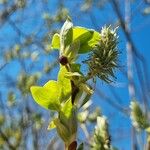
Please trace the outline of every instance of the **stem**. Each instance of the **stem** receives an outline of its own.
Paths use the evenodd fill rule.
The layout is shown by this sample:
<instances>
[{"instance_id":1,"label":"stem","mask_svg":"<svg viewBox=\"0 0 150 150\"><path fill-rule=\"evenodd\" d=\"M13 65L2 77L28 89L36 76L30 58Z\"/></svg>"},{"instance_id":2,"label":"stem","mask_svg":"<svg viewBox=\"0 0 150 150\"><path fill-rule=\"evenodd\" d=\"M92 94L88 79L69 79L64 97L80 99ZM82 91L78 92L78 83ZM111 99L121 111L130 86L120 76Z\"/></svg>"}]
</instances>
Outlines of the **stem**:
<instances>
[{"instance_id":1,"label":"stem","mask_svg":"<svg viewBox=\"0 0 150 150\"><path fill-rule=\"evenodd\" d=\"M147 150L150 150L150 142L148 142L147 145Z\"/></svg>"},{"instance_id":2,"label":"stem","mask_svg":"<svg viewBox=\"0 0 150 150\"><path fill-rule=\"evenodd\" d=\"M148 133L147 139L146 150L150 150L150 135Z\"/></svg>"},{"instance_id":3,"label":"stem","mask_svg":"<svg viewBox=\"0 0 150 150\"><path fill-rule=\"evenodd\" d=\"M77 142L75 141L76 139L76 132L74 137L73 135L73 140L71 137L70 141L67 142L69 143L65 143L65 150L76 150L77 146ZM74 83L71 79L70 81L72 90L71 97L72 105L74 105L75 98L79 91L79 89ZM68 72L72 70L71 69L70 64L69 64L65 65L65 66Z\"/></svg>"}]
</instances>

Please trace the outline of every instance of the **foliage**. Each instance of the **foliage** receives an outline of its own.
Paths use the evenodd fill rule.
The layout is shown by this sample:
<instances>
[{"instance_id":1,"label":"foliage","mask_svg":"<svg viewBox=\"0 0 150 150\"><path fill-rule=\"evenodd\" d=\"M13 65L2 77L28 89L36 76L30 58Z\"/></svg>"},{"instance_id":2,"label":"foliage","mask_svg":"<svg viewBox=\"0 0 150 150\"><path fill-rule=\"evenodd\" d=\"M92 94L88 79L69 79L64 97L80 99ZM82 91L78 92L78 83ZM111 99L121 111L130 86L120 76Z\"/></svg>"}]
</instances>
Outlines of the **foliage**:
<instances>
[{"instance_id":1,"label":"foliage","mask_svg":"<svg viewBox=\"0 0 150 150\"><path fill-rule=\"evenodd\" d=\"M131 112L130 117L132 121L132 124L138 132L143 131L145 131L147 135L146 145L146 149L148 150L150 147L150 129L149 131L150 127L149 120L145 113L146 112L143 112L138 102L134 100L133 101L132 100L130 104Z\"/></svg>"},{"instance_id":2,"label":"foliage","mask_svg":"<svg viewBox=\"0 0 150 150\"><path fill-rule=\"evenodd\" d=\"M33 86L31 88L31 92L33 97L38 104L46 109L53 110L57 111L58 115L57 117L53 119L48 128L49 129L56 128L58 134L65 143L65 149L69 150L70 148L75 150L77 145L73 143L76 143L77 125L78 124L77 119L77 113L79 109L88 101L93 92L92 88L87 84L87 81L97 76L97 73L93 74L89 72L86 76L81 72L80 68L72 67L72 65L77 66L76 59L78 55L92 51L94 49L99 53L105 53L102 51L106 51L106 55L104 54L104 60L106 59L108 63L112 64L116 63L117 58L118 54L116 50L117 42L115 31L111 30L110 27L105 27L100 34L93 30L80 27L73 27L73 23L72 23L70 18L68 18L62 27L59 34L54 34L52 41L52 49L59 49L60 52L59 55L60 70L58 74L58 80L56 81L51 80L46 83L43 87ZM98 149L110 148L110 144L108 132L106 131L107 134L100 135L96 132L100 138L105 141L95 144L100 146ZM85 111L81 113L80 112L81 118L78 114L78 120L83 123L87 117L87 111ZM113 69L118 66L114 65L109 66L109 68L103 65L103 69L107 69L107 71L113 72ZM109 130L107 128L105 129L105 120L98 119L98 123L102 124L102 130ZM95 61L96 65L106 62L93 57L93 62ZM82 104L79 108L78 104L81 98L83 93L87 95L82 101ZM106 78L102 80L107 81L110 75L113 76L107 72L102 72ZM98 67L88 65L94 68L96 72ZM95 55L95 50L93 52ZM85 116L83 119L83 115ZM102 133L100 130L100 134ZM96 55L99 56L99 54Z\"/></svg>"},{"instance_id":3,"label":"foliage","mask_svg":"<svg viewBox=\"0 0 150 150\"><path fill-rule=\"evenodd\" d=\"M138 130L146 129L149 125L148 120L148 119L142 110L139 105L136 101L131 101L130 107L131 109L131 118L133 126Z\"/></svg>"},{"instance_id":4,"label":"foliage","mask_svg":"<svg viewBox=\"0 0 150 150\"><path fill-rule=\"evenodd\" d=\"M94 143L92 139L95 131L93 131L98 116L107 115L109 122L110 134L112 134L111 143L121 149L128 149L131 147L128 141L138 149L150 150L149 103L149 68L146 64L149 54L147 46L149 41L147 37L149 32L148 24L149 12L149 4L148 0L136 1L125 1L125 2L114 0L103 0L99 1L95 0L71 1L70 0L62 1L57 0L53 1L44 0L40 1L30 0L0 0L0 53L0 127L0 149L5 150L29 149L38 150L48 149L53 150L58 150L63 148L55 131L50 132L46 130L47 126L50 130L55 128L57 130L55 123L58 124L58 128L67 122L67 124L73 122L67 118L75 112L78 130L76 141L79 143L73 142L72 146L78 144L78 149L90 149L90 146ZM52 111L45 107L40 107L33 102L30 92L30 86L42 85L50 79L54 82L60 81L59 76L63 77L64 80L72 81L79 87L74 89L76 94L74 101L75 108L74 111L70 111L73 102L67 98L70 94L65 85L65 81L60 83L63 84L62 90L61 98ZM122 53L121 58L115 60L116 64L112 71L109 67L111 67L111 63L107 61L108 53L104 56L104 49L110 49L100 46L105 38L101 38L103 32L99 28L110 23L114 30L116 26L120 26L119 29L120 40L116 35L116 44L119 40L119 53ZM76 24L96 29L94 30L79 26L75 26L71 23L72 28L69 32L74 36L68 42L64 41L68 46L60 50L60 32L58 29L62 26L68 15L70 15ZM59 71L57 76L58 67L63 68L58 62L64 64L69 63L71 71L65 73L64 77ZM130 100L139 98L140 104L136 101L138 109L131 109L131 114L127 106ZM72 134L76 129L67 126L68 135ZM114 78L114 72L118 66L123 66L119 68L119 74ZM98 74L100 79L105 79L109 84L97 80ZM133 127L129 123L127 116L130 115ZM58 106L63 110L58 117ZM131 128L134 128L138 131L130 134ZM98 70L97 75L93 77L93 70ZM42 86L35 86L39 89L46 89ZM63 118L63 124L56 119ZM131 49L131 58L128 53L128 49ZM66 140L60 129L62 139ZM118 52L117 46L112 53ZM103 61L106 63L102 64L94 63ZM127 51L125 51L125 46L127 42ZM97 57L97 53L103 57ZM131 65L128 68L126 62ZM43 100L37 102L43 104ZM135 91L135 95L130 95ZM108 65L106 71L104 68ZM93 69L94 66L99 69ZM48 96L48 100L52 98ZM65 103L62 99L66 99ZM58 97L55 101L58 102ZM103 73L107 74L105 77ZM50 105L48 103L43 105ZM111 30L110 31L114 31L108 26Z\"/></svg>"},{"instance_id":5,"label":"foliage","mask_svg":"<svg viewBox=\"0 0 150 150\"><path fill-rule=\"evenodd\" d=\"M103 117L97 117L97 127L96 125L95 129L92 145L92 150L106 150L110 149L110 137L108 131L108 124L106 118L102 116Z\"/></svg>"}]
</instances>

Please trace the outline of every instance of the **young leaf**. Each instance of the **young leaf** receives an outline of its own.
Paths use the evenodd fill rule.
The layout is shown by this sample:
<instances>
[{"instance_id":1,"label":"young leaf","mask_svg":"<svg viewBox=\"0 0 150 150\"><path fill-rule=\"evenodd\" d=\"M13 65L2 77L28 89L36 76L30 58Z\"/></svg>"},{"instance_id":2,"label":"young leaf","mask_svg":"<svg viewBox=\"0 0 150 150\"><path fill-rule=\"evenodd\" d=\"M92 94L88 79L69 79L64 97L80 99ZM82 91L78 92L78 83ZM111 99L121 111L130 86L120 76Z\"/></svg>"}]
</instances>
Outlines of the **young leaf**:
<instances>
[{"instance_id":1,"label":"young leaf","mask_svg":"<svg viewBox=\"0 0 150 150\"><path fill-rule=\"evenodd\" d=\"M84 53L88 52L94 48L97 43L98 45L98 43L100 39L100 33L96 32L97 31L87 29L82 27L74 27L73 30L73 42L78 41L80 42L80 46L79 53Z\"/></svg>"},{"instance_id":2,"label":"young leaf","mask_svg":"<svg viewBox=\"0 0 150 150\"><path fill-rule=\"evenodd\" d=\"M70 19L68 17L61 29L60 33L60 37L61 51L64 51L66 47L67 47L71 44L72 40L73 30L72 29L73 25Z\"/></svg>"},{"instance_id":3,"label":"young leaf","mask_svg":"<svg viewBox=\"0 0 150 150\"><path fill-rule=\"evenodd\" d=\"M64 124L68 129L69 127L69 122L68 124L70 117L71 119L72 111L72 106L71 99L68 99L61 108L62 108L60 112L59 113L59 118L62 124Z\"/></svg>"},{"instance_id":4,"label":"young leaf","mask_svg":"<svg viewBox=\"0 0 150 150\"><path fill-rule=\"evenodd\" d=\"M57 117L54 121L54 123L56 126L57 132L61 138L62 138L64 142L67 142L69 140L70 136L69 129L61 123L59 119Z\"/></svg>"},{"instance_id":5,"label":"young leaf","mask_svg":"<svg viewBox=\"0 0 150 150\"><path fill-rule=\"evenodd\" d=\"M71 63L75 62L76 58L77 59L79 48L80 50L80 42L78 41L71 43L69 49L65 51L65 53L69 60L69 63Z\"/></svg>"},{"instance_id":6,"label":"young leaf","mask_svg":"<svg viewBox=\"0 0 150 150\"><path fill-rule=\"evenodd\" d=\"M73 28L73 41L75 42L76 41L80 41L80 45L82 45L83 44L91 38L93 34L93 31L87 29L82 27L77 27L79 26Z\"/></svg>"},{"instance_id":7,"label":"young leaf","mask_svg":"<svg viewBox=\"0 0 150 150\"><path fill-rule=\"evenodd\" d=\"M150 126L146 128L145 131L149 134L150 134Z\"/></svg>"},{"instance_id":8,"label":"young leaf","mask_svg":"<svg viewBox=\"0 0 150 150\"><path fill-rule=\"evenodd\" d=\"M71 99L68 99L64 104L62 107L62 110L61 110L66 117L69 118L71 116L72 110L72 104Z\"/></svg>"},{"instance_id":9,"label":"young leaf","mask_svg":"<svg viewBox=\"0 0 150 150\"><path fill-rule=\"evenodd\" d=\"M80 79L81 81L83 77L79 72L67 72L65 75L65 77L74 81L74 82L78 82L79 81L75 81Z\"/></svg>"},{"instance_id":10,"label":"young leaf","mask_svg":"<svg viewBox=\"0 0 150 150\"><path fill-rule=\"evenodd\" d=\"M48 88L46 89L57 88L59 91L59 86L57 81L51 80L50 80L42 87Z\"/></svg>"},{"instance_id":11,"label":"young leaf","mask_svg":"<svg viewBox=\"0 0 150 150\"><path fill-rule=\"evenodd\" d=\"M56 35L55 33L52 39L52 41L51 48L54 49L58 49L59 51L60 47L60 36L57 32Z\"/></svg>"},{"instance_id":12,"label":"young leaf","mask_svg":"<svg viewBox=\"0 0 150 150\"><path fill-rule=\"evenodd\" d=\"M34 99L39 105L47 109L49 109L59 111L60 107L60 103L59 98L60 94L59 89L60 89L57 83L55 82L57 81L49 81L44 87L34 86L31 87L31 92Z\"/></svg>"},{"instance_id":13,"label":"young leaf","mask_svg":"<svg viewBox=\"0 0 150 150\"><path fill-rule=\"evenodd\" d=\"M65 78L65 74L68 72L65 66L60 66L60 70L58 74L58 83L60 87L61 92L61 96L60 99L61 97L60 101L63 102L61 101L66 101L71 95L71 83L69 79Z\"/></svg>"},{"instance_id":14,"label":"young leaf","mask_svg":"<svg viewBox=\"0 0 150 150\"><path fill-rule=\"evenodd\" d=\"M71 135L74 135L77 131L77 114L76 116L77 112L77 108L76 107L72 105L71 99L70 99L66 101L64 105L63 107L62 105L62 110L60 111L59 116L60 121L63 125L67 127L70 132Z\"/></svg>"},{"instance_id":15,"label":"young leaf","mask_svg":"<svg viewBox=\"0 0 150 150\"><path fill-rule=\"evenodd\" d=\"M56 126L54 122L55 119L53 119L49 124L47 129L50 130L54 129L55 127L56 129Z\"/></svg>"},{"instance_id":16,"label":"young leaf","mask_svg":"<svg viewBox=\"0 0 150 150\"><path fill-rule=\"evenodd\" d=\"M80 48L79 53L85 53L90 51L99 43L100 39L100 34L98 32L94 31L93 32L92 37L83 44L81 44Z\"/></svg>"},{"instance_id":17,"label":"young leaf","mask_svg":"<svg viewBox=\"0 0 150 150\"><path fill-rule=\"evenodd\" d=\"M80 72L81 64L78 64L74 63L72 64L71 65L71 69L73 72L77 72L82 73Z\"/></svg>"}]
</instances>

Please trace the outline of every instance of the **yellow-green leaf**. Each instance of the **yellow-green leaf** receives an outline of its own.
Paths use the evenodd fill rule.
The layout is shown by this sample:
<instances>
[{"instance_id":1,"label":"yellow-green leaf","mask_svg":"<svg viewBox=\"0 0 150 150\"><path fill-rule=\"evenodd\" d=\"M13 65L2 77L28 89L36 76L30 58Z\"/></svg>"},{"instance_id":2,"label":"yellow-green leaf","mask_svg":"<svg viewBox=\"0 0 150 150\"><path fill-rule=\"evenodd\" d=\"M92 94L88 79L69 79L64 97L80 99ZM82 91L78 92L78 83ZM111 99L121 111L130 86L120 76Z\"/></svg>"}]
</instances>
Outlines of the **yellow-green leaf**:
<instances>
[{"instance_id":1,"label":"yellow-green leaf","mask_svg":"<svg viewBox=\"0 0 150 150\"><path fill-rule=\"evenodd\" d=\"M44 87L48 89L55 88L59 89L59 87L58 82L53 80L49 80L43 87Z\"/></svg>"},{"instance_id":2,"label":"yellow-green leaf","mask_svg":"<svg viewBox=\"0 0 150 150\"><path fill-rule=\"evenodd\" d=\"M80 46L79 53L84 53L88 52L94 48L97 43L98 45L98 43L100 39L100 33L99 33L94 30L87 29L82 27L74 27L73 30L73 43L74 41L78 41L80 42Z\"/></svg>"},{"instance_id":3,"label":"yellow-green leaf","mask_svg":"<svg viewBox=\"0 0 150 150\"><path fill-rule=\"evenodd\" d=\"M52 120L49 124L47 129L49 130L53 130L52 129L56 128L56 126L54 122L54 121L56 118Z\"/></svg>"},{"instance_id":4,"label":"yellow-green leaf","mask_svg":"<svg viewBox=\"0 0 150 150\"><path fill-rule=\"evenodd\" d=\"M52 41L51 48L54 49L60 49L60 36L57 32L56 35L55 33L52 39Z\"/></svg>"},{"instance_id":5,"label":"yellow-green leaf","mask_svg":"<svg viewBox=\"0 0 150 150\"><path fill-rule=\"evenodd\" d=\"M150 133L150 126L146 128L145 131L148 133Z\"/></svg>"},{"instance_id":6,"label":"yellow-green leaf","mask_svg":"<svg viewBox=\"0 0 150 150\"><path fill-rule=\"evenodd\" d=\"M70 19L71 18L67 18L67 19L61 29L60 33L60 37L61 51L64 51L65 48L71 44L72 40L73 30L72 29L73 25Z\"/></svg>"},{"instance_id":7,"label":"yellow-green leaf","mask_svg":"<svg viewBox=\"0 0 150 150\"><path fill-rule=\"evenodd\" d=\"M64 142L67 142L70 138L70 133L68 128L63 124L62 124L58 118L57 117L54 121L54 123L56 126L57 133L58 133L61 138L62 138Z\"/></svg>"},{"instance_id":8,"label":"yellow-green leaf","mask_svg":"<svg viewBox=\"0 0 150 150\"><path fill-rule=\"evenodd\" d=\"M68 99L64 104L62 107L62 110L61 110L67 119L68 118L71 116L72 112L72 104L71 99Z\"/></svg>"},{"instance_id":9,"label":"yellow-green leaf","mask_svg":"<svg viewBox=\"0 0 150 150\"><path fill-rule=\"evenodd\" d=\"M82 27L76 26L78 27L74 27L73 30L73 41L80 41L80 45L81 45L91 38L93 34L93 31L87 29Z\"/></svg>"},{"instance_id":10,"label":"yellow-green leaf","mask_svg":"<svg viewBox=\"0 0 150 150\"><path fill-rule=\"evenodd\" d=\"M51 81L49 81L44 87L34 86L31 87L31 92L34 99L39 105L47 109L49 109L59 111L60 107L60 103L59 98L60 95L59 88L58 84L54 81L49 82Z\"/></svg>"},{"instance_id":11,"label":"yellow-green leaf","mask_svg":"<svg viewBox=\"0 0 150 150\"><path fill-rule=\"evenodd\" d=\"M79 54L80 53L85 53L90 51L99 43L100 39L100 34L98 32L94 31L92 37L83 44L80 46Z\"/></svg>"}]
</instances>

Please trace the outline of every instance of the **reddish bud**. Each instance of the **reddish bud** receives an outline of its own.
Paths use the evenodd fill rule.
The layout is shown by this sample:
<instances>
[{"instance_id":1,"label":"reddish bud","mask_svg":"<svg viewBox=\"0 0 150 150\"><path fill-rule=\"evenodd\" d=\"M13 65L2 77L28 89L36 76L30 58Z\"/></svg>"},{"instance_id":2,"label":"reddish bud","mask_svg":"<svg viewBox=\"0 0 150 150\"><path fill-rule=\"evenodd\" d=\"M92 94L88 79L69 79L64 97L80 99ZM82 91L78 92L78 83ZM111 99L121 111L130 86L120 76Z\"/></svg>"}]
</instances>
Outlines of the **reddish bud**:
<instances>
[{"instance_id":1,"label":"reddish bud","mask_svg":"<svg viewBox=\"0 0 150 150\"><path fill-rule=\"evenodd\" d=\"M59 63L62 65L66 65L68 62L68 60L66 56L63 56L59 57Z\"/></svg>"}]
</instances>

